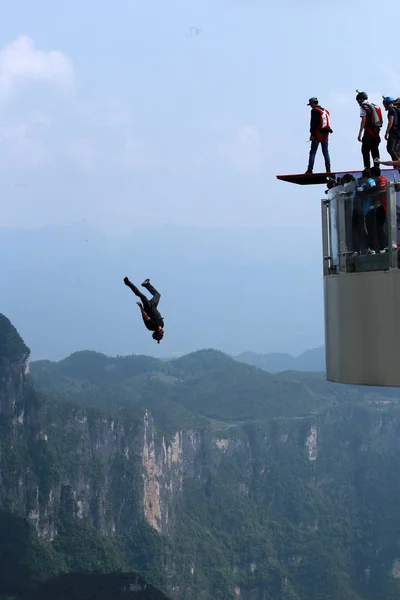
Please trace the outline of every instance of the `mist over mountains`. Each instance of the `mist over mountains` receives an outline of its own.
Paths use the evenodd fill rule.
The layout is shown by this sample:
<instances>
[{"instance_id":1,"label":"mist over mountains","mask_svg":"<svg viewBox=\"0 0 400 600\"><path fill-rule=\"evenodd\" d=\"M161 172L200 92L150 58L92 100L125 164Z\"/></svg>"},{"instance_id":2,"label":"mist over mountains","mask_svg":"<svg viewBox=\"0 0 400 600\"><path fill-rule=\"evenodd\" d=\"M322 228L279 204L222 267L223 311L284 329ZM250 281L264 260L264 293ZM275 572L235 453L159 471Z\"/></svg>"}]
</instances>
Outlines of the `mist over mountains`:
<instances>
[{"instance_id":1,"label":"mist over mountains","mask_svg":"<svg viewBox=\"0 0 400 600\"><path fill-rule=\"evenodd\" d=\"M244 352L235 357L236 360L262 369L271 373L277 373L283 371L325 372L325 347L321 347L309 350L296 357L286 353L276 353L262 354L251 352Z\"/></svg>"},{"instance_id":2,"label":"mist over mountains","mask_svg":"<svg viewBox=\"0 0 400 600\"><path fill-rule=\"evenodd\" d=\"M309 348L320 346L323 340L323 316L320 247L315 241L307 242L301 250L291 241L290 226L284 244L273 228L237 229L173 227L141 229L121 238L112 238L92 228L84 220L69 226L54 226L31 230L0 228L1 310L9 316L33 348L33 359L60 359L79 349L91 349L111 355L141 353L160 357L180 355L203 348L216 348L233 356L249 350L257 353L284 352L297 355ZM133 295L122 283L125 274L138 284L147 276L162 293L160 308L165 320L166 334L161 345L155 344L143 326ZM303 239L309 239L306 227Z\"/></svg>"}]
</instances>

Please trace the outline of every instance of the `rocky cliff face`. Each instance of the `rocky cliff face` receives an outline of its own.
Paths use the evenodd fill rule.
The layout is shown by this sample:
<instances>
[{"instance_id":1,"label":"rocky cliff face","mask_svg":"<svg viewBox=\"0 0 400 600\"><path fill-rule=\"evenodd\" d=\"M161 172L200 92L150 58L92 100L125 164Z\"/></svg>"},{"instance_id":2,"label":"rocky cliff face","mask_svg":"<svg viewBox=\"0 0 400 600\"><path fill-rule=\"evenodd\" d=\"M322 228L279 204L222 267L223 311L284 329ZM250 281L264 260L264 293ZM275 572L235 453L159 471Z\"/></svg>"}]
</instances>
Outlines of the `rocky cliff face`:
<instances>
[{"instance_id":1,"label":"rocky cliff face","mask_svg":"<svg viewBox=\"0 0 400 600\"><path fill-rule=\"evenodd\" d=\"M52 541L57 534L57 518L61 512L80 520L86 520L100 532L109 535L121 530L123 516L137 522L143 517L158 532L168 532L174 497L182 492L184 464L189 471L193 470L194 450L200 439L195 432L178 432L169 443L163 438L156 445L154 420L146 410L141 419L131 422L113 418L96 410L45 398L33 388L29 375L29 351L19 338L19 350L10 357L6 348L0 358L0 417L1 421L0 482L0 506L27 518L34 526L41 539ZM8 322L9 334L20 337ZM2 329L8 329L3 316ZM130 498L128 507L125 498Z\"/></svg>"},{"instance_id":2,"label":"rocky cliff face","mask_svg":"<svg viewBox=\"0 0 400 600\"><path fill-rule=\"evenodd\" d=\"M44 397L34 389L29 374L29 351L11 324L2 316L2 326L18 339L19 350L10 357L6 348L1 356L0 403L1 433L0 478L0 496L1 506L27 518L34 526L41 539L52 541L57 534L57 517L62 512L87 521L103 534L111 535L121 530L121 515L127 512L125 497L131 495L129 510L132 521L143 519L158 533L168 533L173 525L175 497L182 493L184 476L194 478L202 466L197 464L199 450L213 445L209 434L192 430L176 432L172 439L156 438L156 428L151 414L145 409L139 421L119 420L97 410L60 402ZM133 489L133 496L128 493Z\"/></svg>"}]
</instances>

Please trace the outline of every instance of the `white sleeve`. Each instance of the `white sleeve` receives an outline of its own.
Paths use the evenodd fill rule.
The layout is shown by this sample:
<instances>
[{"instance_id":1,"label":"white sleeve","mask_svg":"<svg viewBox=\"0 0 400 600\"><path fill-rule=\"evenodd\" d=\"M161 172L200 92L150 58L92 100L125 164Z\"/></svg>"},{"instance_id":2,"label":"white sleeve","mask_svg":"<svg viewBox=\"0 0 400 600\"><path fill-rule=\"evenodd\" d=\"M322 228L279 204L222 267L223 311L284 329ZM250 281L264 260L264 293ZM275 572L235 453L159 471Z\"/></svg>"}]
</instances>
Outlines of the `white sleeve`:
<instances>
[{"instance_id":1,"label":"white sleeve","mask_svg":"<svg viewBox=\"0 0 400 600\"><path fill-rule=\"evenodd\" d=\"M360 107L360 116L361 118L366 117L366 113L367 114L365 109L362 107Z\"/></svg>"}]
</instances>

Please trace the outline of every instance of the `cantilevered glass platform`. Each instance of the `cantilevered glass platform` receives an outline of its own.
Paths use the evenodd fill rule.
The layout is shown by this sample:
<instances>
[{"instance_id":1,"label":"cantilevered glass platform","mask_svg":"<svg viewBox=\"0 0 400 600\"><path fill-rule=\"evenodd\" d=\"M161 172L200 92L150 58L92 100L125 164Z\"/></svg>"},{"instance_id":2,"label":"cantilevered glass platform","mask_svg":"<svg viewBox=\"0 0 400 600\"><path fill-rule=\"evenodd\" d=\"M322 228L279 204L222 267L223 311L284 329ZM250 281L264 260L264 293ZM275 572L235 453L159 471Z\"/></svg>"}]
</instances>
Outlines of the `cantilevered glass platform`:
<instances>
[{"instance_id":1,"label":"cantilevered glass platform","mask_svg":"<svg viewBox=\"0 0 400 600\"><path fill-rule=\"evenodd\" d=\"M334 382L361 385L400 387L400 183L400 174L397 169L387 168L380 171L388 181L375 187L363 186L362 171L340 171L333 173L299 174L276 176L280 180L301 185L326 185L321 197L325 330L326 378ZM342 182L346 174L352 175L354 179L347 178ZM337 185L326 186L334 180Z\"/></svg>"},{"instance_id":2,"label":"cantilevered glass platform","mask_svg":"<svg viewBox=\"0 0 400 600\"><path fill-rule=\"evenodd\" d=\"M299 185L317 185L326 184L331 179L335 179L342 178L345 174L349 174L358 180L362 175L362 171L358 170L350 170L346 171L340 171L328 173L296 174L276 175L277 179L285 182L298 184ZM399 173L397 170L388 168L389 169L381 169L381 174L388 178L388 179L396 182L399 177Z\"/></svg>"}]
</instances>

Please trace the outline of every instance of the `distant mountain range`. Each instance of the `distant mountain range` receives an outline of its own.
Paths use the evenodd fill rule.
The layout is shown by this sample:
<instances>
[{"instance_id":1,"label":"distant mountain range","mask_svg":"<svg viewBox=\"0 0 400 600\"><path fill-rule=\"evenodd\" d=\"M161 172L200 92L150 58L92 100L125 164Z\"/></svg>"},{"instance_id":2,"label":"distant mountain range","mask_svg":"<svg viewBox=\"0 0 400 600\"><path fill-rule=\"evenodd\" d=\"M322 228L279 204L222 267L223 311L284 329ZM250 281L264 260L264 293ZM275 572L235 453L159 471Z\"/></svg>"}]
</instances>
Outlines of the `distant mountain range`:
<instances>
[{"instance_id":1,"label":"distant mountain range","mask_svg":"<svg viewBox=\"0 0 400 600\"><path fill-rule=\"evenodd\" d=\"M272 374L287 371L314 372L325 373L325 347L321 346L316 348L308 350L298 356L294 356L289 353L259 353L251 351L246 351L236 355L228 355L235 360L242 363L262 369ZM167 362L178 358L178 356L171 356L160 359ZM185 356L183 352L179 357Z\"/></svg>"},{"instance_id":2,"label":"distant mountain range","mask_svg":"<svg viewBox=\"0 0 400 600\"><path fill-rule=\"evenodd\" d=\"M234 356L235 360L260 368L271 373L286 371L321 372L325 372L325 348L323 346L306 351L296 357L288 353L274 353L262 354L249 351Z\"/></svg>"}]
</instances>

